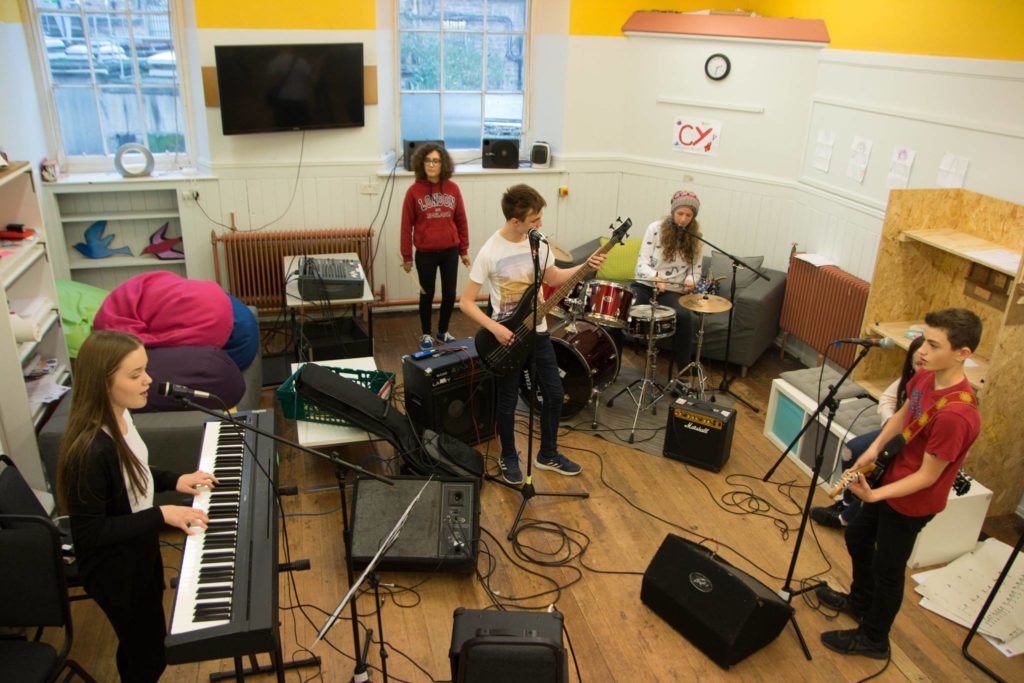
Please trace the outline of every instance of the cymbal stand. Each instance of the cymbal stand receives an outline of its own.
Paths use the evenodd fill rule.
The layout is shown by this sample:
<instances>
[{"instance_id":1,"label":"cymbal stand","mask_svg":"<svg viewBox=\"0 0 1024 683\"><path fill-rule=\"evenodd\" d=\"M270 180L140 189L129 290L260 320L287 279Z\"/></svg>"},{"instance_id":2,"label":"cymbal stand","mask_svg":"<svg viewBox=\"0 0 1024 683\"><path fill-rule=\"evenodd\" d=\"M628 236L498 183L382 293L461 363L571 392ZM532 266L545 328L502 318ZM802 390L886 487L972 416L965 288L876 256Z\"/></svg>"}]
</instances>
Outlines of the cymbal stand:
<instances>
[{"instance_id":1,"label":"cymbal stand","mask_svg":"<svg viewBox=\"0 0 1024 683\"><path fill-rule=\"evenodd\" d=\"M639 414L649 409L656 415L656 405L664 396L667 390L654 380L658 355L658 349L655 343L655 313L658 309L657 302L658 289L654 287L650 304L651 310L648 329L646 356L643 376L622 389L605 403L608 407L612 406L615 399L623 393L628 393L637 407L628 442L634 443ZM639 395L634 395L633 388L636 384L640 385ZM649 395L650 399L645 406L644 395Z\"/></svg>"},{"instance_id":2,"label":"cymbal stand","mask_svg":"<svg viewBox=\"0 0 1024 683\"><path fill-rule=\"evenodd\" d=\"M695 359L679 371L669 384L669 388L674 388L680 393L694 393L699 401L706 401L706 385L708 381L708 375L700 361L703 343L706 313L696 312L700 317L700 322L697 333L697 343ZM679 390L678 386L685 376L687 380L687 388L686 392ZM693 381L696 377L696 389ZM710 401L714 401L713 395Z\"/></svg>"}]
</instances>

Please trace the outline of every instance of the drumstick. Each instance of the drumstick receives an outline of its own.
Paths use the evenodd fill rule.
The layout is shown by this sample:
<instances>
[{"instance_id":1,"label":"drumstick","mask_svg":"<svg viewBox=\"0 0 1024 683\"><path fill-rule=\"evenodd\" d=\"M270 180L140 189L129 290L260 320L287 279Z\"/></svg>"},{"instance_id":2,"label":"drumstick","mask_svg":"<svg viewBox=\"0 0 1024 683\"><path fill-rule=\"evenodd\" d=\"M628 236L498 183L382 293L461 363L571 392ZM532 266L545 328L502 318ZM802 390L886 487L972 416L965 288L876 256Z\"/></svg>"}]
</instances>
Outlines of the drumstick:
<instances>
[{"instance_id":1,"label":"drumstick","mask_svg":"<svg viewBox=\"0 0 1024 683\"><path fill-rule=\"evenodd\" d=\"M424 294L425 292L421 285L418 276L418 274L413 267L406 273L411 276L415 281L420 294ZM403 259L402 264L402 270L405 271L404 265L405 261Z\"/></svg>"}]
</instances>

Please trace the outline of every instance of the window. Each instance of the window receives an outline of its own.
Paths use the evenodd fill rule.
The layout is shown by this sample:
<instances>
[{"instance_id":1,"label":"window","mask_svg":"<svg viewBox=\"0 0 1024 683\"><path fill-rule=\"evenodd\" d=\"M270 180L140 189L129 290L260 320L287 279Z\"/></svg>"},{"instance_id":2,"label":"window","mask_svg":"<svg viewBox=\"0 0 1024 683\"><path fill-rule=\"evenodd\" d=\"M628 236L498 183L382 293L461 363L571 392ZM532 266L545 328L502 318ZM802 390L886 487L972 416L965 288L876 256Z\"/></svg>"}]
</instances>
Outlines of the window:
<instances>
[{"instance_id":1,"label":"window","mask_svg":"<svg viewBox=\"0 0 1024 683\"><path fill-rule=\"evenodd\" d=\"M38 39L45 52L45 68L52 105L59 129L59 141L64 157L74 164L76 158L112 156L122 144L141 143L156 155L179 155L187 153L180 81L172 29L172 13L168 0L32 0L33 23L38 30Z\"/></svg>"},{"instance_id":2,"label":"window","mask_svg":"<svg viewBox=\"0 0 1024 683\"><path fill-rule=\"evenodd\" d=\"M401 135L404 140L444 139L447 147L455 149L480 148L482 138L521 138L524 121L524 69L528 9L528 0L398 0Z\"/></svg>"}]
</instances>

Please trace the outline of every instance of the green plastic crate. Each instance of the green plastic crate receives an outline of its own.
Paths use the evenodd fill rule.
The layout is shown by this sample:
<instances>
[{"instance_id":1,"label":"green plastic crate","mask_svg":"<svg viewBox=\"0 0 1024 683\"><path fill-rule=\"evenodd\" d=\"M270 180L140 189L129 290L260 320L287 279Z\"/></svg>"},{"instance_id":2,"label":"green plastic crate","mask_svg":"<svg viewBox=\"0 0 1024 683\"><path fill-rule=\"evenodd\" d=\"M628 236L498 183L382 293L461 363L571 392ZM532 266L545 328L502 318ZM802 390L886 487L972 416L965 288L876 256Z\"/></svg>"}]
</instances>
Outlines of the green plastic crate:
<instances>
[{"instance_id":1,"label":"green plastic crate","mask_svg":"<svg viewBox=\"0 0 1024 683\"><path fill-rule=\"evenodd\" d=\"M276 393L277 400L281 404L284 415L290 419L344 426L349 426L350 423L334 414L325 411L301 397L294 388L295 381L302 368L300 366L279 388ZM376 370L367 370L322 366L321 367L352 381L372 391L385 400L389 398L395 383L395 373Z\"/></svg>"}]
</instances>

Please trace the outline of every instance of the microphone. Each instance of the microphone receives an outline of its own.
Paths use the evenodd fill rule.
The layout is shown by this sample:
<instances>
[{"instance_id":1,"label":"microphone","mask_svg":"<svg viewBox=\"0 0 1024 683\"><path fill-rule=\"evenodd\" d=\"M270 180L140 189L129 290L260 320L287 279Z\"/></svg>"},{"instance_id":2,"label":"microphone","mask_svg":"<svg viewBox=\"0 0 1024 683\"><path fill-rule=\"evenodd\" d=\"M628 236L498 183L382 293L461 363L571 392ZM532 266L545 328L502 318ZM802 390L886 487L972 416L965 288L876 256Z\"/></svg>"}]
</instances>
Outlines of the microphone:
<instances>
[{"instance_id":1,"label":"microphone","mask_svg":"<svg viewBox=\"0 0 1024 683\"><path fill-rule=\"evenodd\" d=\"M213 395L208 392L194 389L181 385L173 384L169 382L162 382L157 385L157 394L175 398L200 399L210 399Z\"/></svg>"},{"instance_id":2,"label":"microphone","mask_svg":"<svg viewBox=\"0 0 1024 683\"><path fill-rule=\"evenodd\" d=\"M891 338L886 337L882 338L858 338L838 339L833 344L838 347L842 344L850 344L868 347L877 347L885 349L892 349L895 345L895 341Z\"/></svg>"},{"instance_id":3,"label":"microphone","mask_svg":"<svg viewBox=\"0 0 1024 683\"><path fill-rule=\"evenodd\" d=\"M535 229L531 229L528 234L528 237L531 243L532 244L547 243L547 239L539 230Z\"/></svg>"}]
</instances>

